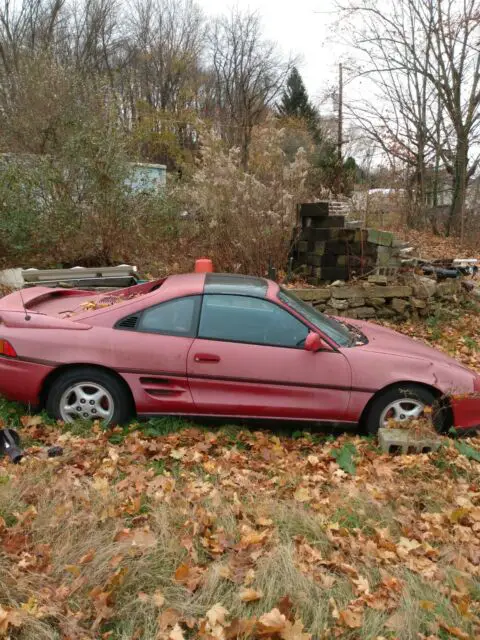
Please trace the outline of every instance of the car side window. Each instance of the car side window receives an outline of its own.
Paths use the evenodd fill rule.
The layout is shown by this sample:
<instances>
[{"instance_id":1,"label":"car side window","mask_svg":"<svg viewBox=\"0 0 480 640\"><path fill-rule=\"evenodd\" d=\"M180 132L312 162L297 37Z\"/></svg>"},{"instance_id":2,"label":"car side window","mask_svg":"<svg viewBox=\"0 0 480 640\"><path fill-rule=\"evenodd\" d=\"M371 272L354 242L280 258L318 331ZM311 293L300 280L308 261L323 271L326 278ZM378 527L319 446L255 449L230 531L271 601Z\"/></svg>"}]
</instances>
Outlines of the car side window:
<instances>
[{"instance_id":1,"label":"car side window","mask_svg":"<svg viewBox=\"0 0 480 640\"><path fill-rule=\"evenodd\" d=\"M137 330L143 332L157 333L176 336L195 337L196 333L201 296L188 296L167 301L147 309L142 312L137 325Z\"/></svg>"},{"instance_id":2,"label":"car side window","mask_svg":"<svg viewBox=\"0 0 480 640\"><path fill-rule=\"evenodd\" d=\"M208 294L203 297L199 328L199 338L284 347L302 347L308 333L308 327L291 314L277 305L265 299L234 295Z\"/></svg>"}]
</instances>

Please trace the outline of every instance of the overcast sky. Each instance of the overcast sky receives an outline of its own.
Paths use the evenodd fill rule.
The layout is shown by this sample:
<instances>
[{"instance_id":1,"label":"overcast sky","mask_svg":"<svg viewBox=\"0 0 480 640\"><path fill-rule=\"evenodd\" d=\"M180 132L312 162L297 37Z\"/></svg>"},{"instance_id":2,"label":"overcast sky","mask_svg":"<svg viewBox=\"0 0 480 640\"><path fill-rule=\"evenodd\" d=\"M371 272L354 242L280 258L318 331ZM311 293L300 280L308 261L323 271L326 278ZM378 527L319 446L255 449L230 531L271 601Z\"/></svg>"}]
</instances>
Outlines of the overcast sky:
<instances>
[{"instance_id":1,"label":"overcast sky","mask_svg":"<svg viewBox=\"0 0 480 640\"><path fill-rule=\"evenodd\" d=\"M301 57L299 68L312 100L317 102L324 96L326 88L336 83L338 75L337 65L341 57L341 48L327 41L330 35L329 28L337 16L333 10L334 0L238 0L234 3L223 0L197 0L208 16L228 12L231 7L235 6L242 10L258 11L262 19L265 35L271 40L275 41L286 56L290 54ZM330 100L323 106L322 111L331 109L332 104Z\"/></svg>"}]
</instances>

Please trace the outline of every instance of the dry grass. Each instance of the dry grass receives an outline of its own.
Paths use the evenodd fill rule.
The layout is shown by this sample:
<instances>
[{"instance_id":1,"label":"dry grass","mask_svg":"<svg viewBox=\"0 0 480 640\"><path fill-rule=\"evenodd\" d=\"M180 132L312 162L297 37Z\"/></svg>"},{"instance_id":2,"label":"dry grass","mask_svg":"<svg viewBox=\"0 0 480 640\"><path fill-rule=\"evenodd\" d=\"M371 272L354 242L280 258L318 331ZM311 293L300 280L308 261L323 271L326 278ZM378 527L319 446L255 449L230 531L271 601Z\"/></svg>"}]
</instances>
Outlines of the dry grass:
<instances>
[{"instance_id":1,"label":"dry grass","mask_svg":"<svg viewBox=\"0 0 480 640\"><path fill-rule=\"evenodd\" d=\"M287 602L292 620L302 620L306 635L293 637L387 638L416 639L422 634L445 637L451 627L458 637L473 638L479 633L479 464L464 457L447 441L439 454L390 458L380 456L369 440L348 439L324 444L306 437L296 440L272 437L267 433L208 433L192 429L151 440L133 432L121 443L113 446L101 431L82 438L39 425L26 430L30 437L48 443L63 439L65 457L48 460L38 445L18 468L2 464L0 479L3 551L0 561L0 601L5 616L20 626L8 628L17 639L103 638L147 640L169 638L177 620L186 638L205 637L201 621L217 602L229 611L228 619L254 620ZM340 447L348 440L356 446L357 473L352 477L340 469L331 456L332 447ZM259 599L245 603L240 594L247 588L259 593ZM229 636L222 626L217 637L257 637L255 633Z\"/></svg>"}]
</instances>

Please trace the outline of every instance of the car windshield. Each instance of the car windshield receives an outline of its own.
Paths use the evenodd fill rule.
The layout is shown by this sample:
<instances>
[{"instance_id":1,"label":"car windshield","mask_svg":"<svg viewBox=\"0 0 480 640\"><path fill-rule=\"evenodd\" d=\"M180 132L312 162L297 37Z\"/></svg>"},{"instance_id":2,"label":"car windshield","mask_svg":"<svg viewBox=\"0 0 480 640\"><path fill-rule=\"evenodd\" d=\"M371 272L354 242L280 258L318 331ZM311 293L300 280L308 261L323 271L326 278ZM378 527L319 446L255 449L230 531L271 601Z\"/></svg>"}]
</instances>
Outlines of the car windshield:
<instances>
[{"instance_id":1,"label":"car windshield","mask_svg":"<svg viewBox=\"0 0 480 640\"><path fill-rule=\"evenodd\" d=\"M352 333L344 325L332 318L328 317L317 310L312 306L303 301L287 289L281 288L278 294L278 298L286 305L293 309L335 342L340 346L351 346L355 339Z\"/></svg>"}]
</instances>

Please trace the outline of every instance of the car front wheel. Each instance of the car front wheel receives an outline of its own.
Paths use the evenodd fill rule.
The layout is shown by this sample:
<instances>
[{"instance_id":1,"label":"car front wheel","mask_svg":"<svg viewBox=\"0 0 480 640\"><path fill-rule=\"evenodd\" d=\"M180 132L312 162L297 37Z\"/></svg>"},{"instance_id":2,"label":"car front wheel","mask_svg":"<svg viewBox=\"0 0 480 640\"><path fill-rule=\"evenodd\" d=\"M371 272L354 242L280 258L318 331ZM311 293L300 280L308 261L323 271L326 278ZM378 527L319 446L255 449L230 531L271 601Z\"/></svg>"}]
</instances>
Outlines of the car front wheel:
<instances>
[{"instance_id":1,"label":"car front wheel","mask_svg":"<svg viewBox=\"0 0 480 640\"><path fill-rule=\"evenodd\" d=\"M435 411L438 401L435 395L429 390L421 386L410 384L394 386L380 394L373 400L366 417L366 425L368 433L374 435L378 432L379 428L385 427L392 421L400 423L419 418L423 415L426 407L432 407L434 412L434 420L435 428L439 431L443 430L443 423L442 416Z\"/></svg>"},{"instance_id":2,"label":"car front wheel","mask_svg":"<svg viewBox=\"0 0 480 640\"><path fill-rule=\"evenodd\" d=\"M47 412L52 416L67 423L71 423L77 420L99 420L106 424L121 424L128 421L132 414L130 398L122 382L110 373L91 367L85 367L66 371L55 380L48 393L46 405Z\"/></svg>"}]
</instances>

